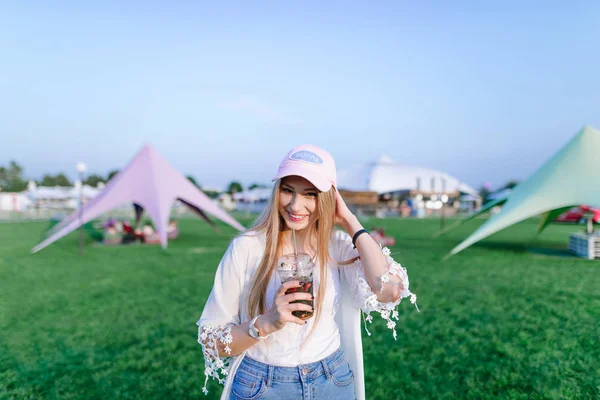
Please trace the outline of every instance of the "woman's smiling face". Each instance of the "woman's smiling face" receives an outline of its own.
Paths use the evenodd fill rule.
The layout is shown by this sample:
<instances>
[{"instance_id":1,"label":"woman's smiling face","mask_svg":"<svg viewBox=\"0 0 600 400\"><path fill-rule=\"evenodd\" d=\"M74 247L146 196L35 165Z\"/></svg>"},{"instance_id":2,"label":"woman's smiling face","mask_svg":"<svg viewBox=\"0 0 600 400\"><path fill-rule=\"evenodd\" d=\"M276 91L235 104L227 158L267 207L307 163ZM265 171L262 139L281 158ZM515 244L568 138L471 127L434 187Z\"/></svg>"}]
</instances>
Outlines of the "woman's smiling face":
<instances>
[{"instance_id":1,"label":"woman's smiling face","mask_svg":"<svg viewBox=\"0 0 600 400\"><path fill-rule=\"evenodd\" d=\"M298 176L289 176L282 179L279 191L279 211L289 229L302 230L317 220L317 205L318 189L307 180Z\"/></svg>"}]
</instances>

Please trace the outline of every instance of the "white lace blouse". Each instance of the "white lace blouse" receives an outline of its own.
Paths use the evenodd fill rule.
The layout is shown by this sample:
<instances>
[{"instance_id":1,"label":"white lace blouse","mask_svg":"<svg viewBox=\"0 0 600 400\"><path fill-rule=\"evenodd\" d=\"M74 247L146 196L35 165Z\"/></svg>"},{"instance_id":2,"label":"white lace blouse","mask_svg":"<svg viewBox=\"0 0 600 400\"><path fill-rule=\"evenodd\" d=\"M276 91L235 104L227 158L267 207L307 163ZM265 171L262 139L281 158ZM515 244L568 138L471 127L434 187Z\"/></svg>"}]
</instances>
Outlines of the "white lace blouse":
<instances>
[{"instance_id":1,"label":"white lace blouse","mask_svg":"<svg viewBox=\"0 0 600 400\"><path fill-rule=\"evenodd\" d=\"M349 265L339 266L338 264L358 257L358 251L354 249L349 235L341 231L335 231L332 235L329 247L331 259L329 264L326 294L323 300L322 313L316 329L311 334L314 318L309 319L305 326L289 323L281 330L273 333L266 339L249 348L245 353L252 358L267 364L279 366L295 366L320 360L331 354L340 347L340 334L336 319L341 293L340 274L344 274L354 307L364 312L365 328L367 321L372 322L371 312L378 312L387 322L388 327L396 338L395 326L399 316L396 307L402 298L410 297L412 303L416 303L416 296L409 291L409 283L406 270L393 260L387 247L382 250L388 262L388 272L381 277L382 284L388 283L390 273L398 276L402 279L403 289L400 299L392 303L381 303L368 285L360 259ZM205 362L205 384L203 390L207 394L206 385L209 377L213 377L223 384L227 375L234 372L229 370L229 359L218 357L217 340L226 345L225 352L229 350L228 344L232 342L231 327L249 320L245 308L245 301L252 284L252 279L264 253L264 236L255 232L246 232L233 240L217 269L214 286L198 323L198 342L202 345ZM276 273L271 279L267 291L267 307L270 307L281 283ZM315 275L315 295L317 294L320 278L317 267Z\"/></svg>"}]
</instances>

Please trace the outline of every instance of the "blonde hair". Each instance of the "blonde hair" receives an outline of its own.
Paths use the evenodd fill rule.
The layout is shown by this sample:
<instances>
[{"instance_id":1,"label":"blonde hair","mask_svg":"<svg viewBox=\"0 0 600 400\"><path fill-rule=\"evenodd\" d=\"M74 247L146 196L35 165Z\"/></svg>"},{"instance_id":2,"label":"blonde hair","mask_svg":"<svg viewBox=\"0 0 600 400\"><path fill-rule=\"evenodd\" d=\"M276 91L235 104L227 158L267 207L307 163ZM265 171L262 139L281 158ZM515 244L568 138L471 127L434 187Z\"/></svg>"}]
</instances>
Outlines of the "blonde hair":
<instances>
[{"instance_id":1,"label":"blonde hair","mask_svg":"<svg viewBox=\"0 0 600 400\"><path fill-rule=\"evenodd\" d=\"M266 208L250 229L265 234L265 252L253 279L252 289L247 299L247 314L252 318L266 312L266 293L269 282L276 269L276 261L281 254L282 238L280 234L285 229L285 222L279 212L279 194L281 179L276 181L269 203ZM317 215L315 222L308 226L307 238L316 237L317 251L317 258L320 276L320 284L315 299L315 322L313 329L320 317L323 300L325 294L330 256L329 251L329 241L334 228L335 218L335 209L336 199L334 186L329 191L317 193L317 205L316 209Z\"/></svg>"}]
</instances>

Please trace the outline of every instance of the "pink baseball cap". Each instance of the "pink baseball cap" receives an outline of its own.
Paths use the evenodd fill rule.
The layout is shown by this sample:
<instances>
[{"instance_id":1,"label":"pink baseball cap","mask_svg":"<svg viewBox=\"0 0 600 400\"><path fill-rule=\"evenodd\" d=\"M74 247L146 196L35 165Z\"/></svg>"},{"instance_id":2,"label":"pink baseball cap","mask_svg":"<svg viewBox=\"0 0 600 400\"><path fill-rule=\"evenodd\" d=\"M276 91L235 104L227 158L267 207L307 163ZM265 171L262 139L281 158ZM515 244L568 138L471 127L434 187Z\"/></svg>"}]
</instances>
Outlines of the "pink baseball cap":
<instances>
[{"instance_id":1,"label":"pink baseball cap","mask_svg":"<svg viewBox=\"0 0 600 400\"><path fill-rule=\"evenodd\" d=\"M328 191L332 186L336 186L336 169L334 160L330 153L316 146L307 144L295 147L288 153L279 166L278 172L273 181L289 176L299 176L304 178L311 182L319 191L324 192Z\"/></svg>"}]
</instances>

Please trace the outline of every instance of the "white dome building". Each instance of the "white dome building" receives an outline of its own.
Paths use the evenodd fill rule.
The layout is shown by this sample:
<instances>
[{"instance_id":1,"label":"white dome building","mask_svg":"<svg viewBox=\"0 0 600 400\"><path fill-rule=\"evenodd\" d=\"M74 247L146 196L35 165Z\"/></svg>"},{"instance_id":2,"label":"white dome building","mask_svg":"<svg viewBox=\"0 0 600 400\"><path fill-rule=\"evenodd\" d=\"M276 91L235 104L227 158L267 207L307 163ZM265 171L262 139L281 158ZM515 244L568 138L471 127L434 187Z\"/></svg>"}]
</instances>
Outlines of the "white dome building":
<instances>
[{"instance_id":1,"label":"white dome building","mask_svg":"<svg viewBox=\"0 0 600 400\"><path fill-rule=\"evenodd\" d=\"M342 190L357 191L372 191L380 194L393 192L417 190L422 192L437 193L445 192L446 193L459 192L479 197L477 190L456 178L446 173L431 169L400 165L386 155L380 157L377 161L353 168L338 170L338 188Z\"/></svg>"}]
</instances>

